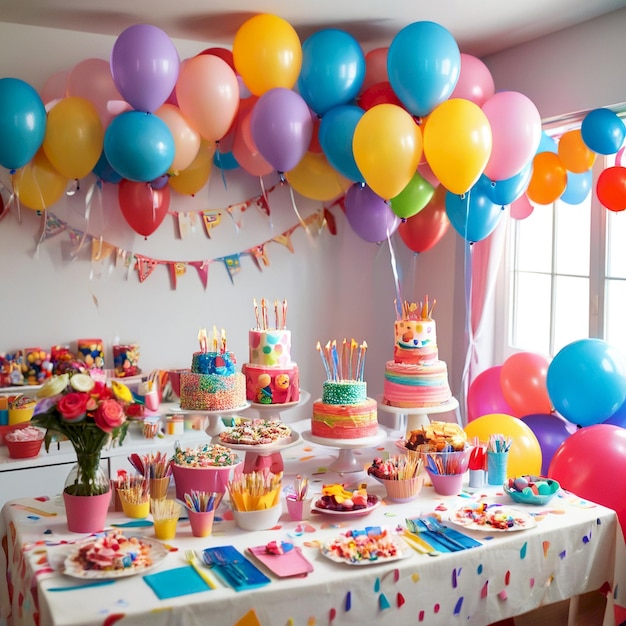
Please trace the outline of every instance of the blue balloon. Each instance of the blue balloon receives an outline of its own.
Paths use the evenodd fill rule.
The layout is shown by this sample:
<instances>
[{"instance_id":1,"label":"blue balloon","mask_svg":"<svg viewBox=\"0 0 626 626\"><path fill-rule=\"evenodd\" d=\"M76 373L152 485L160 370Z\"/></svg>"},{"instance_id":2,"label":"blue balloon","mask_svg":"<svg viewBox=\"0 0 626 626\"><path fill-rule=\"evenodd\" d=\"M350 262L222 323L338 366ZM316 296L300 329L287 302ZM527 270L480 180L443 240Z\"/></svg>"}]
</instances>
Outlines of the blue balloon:
<instances>
[{"instance_id":1,"label":"blue balloon","mask_svg":"<svg viewBox=\"0 0 626 626\"><path fill-rule=\"evenodd\" d=\"M618 426L626 429L626 400L616 412L602 423Z\"/></svg>"},{"instance_id":2,"label":"blue balloon","mask_svg":"<svg viewBox=\"0 0 626 626\"><path fill-rule=\"evenodd\" d=\"M536 154L544 152L550 152L558 154L558 146L557 142L544 131L542 131L539 145Z\"/></svg>"},{"instance_id":3,"label":"blue balloon","mask_svg":"<svg viewBox=\"0 0 626 626\"><path fill-rule=\"evenodd\" d=\"M438 105L450 97L459 79L461 67L461 56L459 48L454 38L449 31L439 24L428 21L421 21L410 24L399 31L392 40L388 50L387 65L389 81L396 95L413 115L425 117Z\"/></svg>"},{"instance_id":4,"label":"blue balloon","mask_svg":"<svg viewBox=\"0 0 626 626\"><path fill-rule=\"evenodd\" d=\"M487 195L491 201L498 205L503 206L511 204L520 197L526 191L532 175L532 162L530 162L519 173L512 177L504 180L496 181L490 181L488 178L488 184L486 188Z\"/></svg>"},{"instance_id":5,"label":"blue balloon","mask_svg":"<svg viewBox=\"0 0 626 626\"><path fill-rule=\"evenodd\" d=\"M567 171L567 185L565 190L559 199L571 205L576 205L581 203L586 199L590 192L593 184L592 177L592 172L590 169L589 171L578 173Z\"/></svg>"},{"instance_id":6,"label":"blue balloon","mask_svg":"<svg viewBox=\"0 0 626 626\"><path fill-rule=\"evenodd\" d=\"M549 365L546 380L549 397L555 409L566 419L572 423L583 427L603 422L614 414L622 405L626 397L626 361L619 351L601 339L590 338L572 342L560 350Z\"/></svg>"},{"instance_id":7,"label":"blue balloon","mask_svg":"<svg viewBox=\"0 0 626 626\"><path fill-rule=\"evenodd\" d=\"M331 166L341 174L354 182L364 182L364 178L357 166L352 148L352 142L355 129L365 111L360 107L353 105L340 105L328 111L322 118L319 126L318 137L322 150Z\"/></svg>"},{"instance_id":8,"label":"blue balloon","mask_svg":"<svg viewBox=\"0 0 626 626\"><path fill-rule=\"evenodd\" d=\"M221 152L218 150L216 150L213 156L213 164L217 167L223 170L232 170L238 168L239 164L234 156L232 152Z\"/></svg>"},{"instance_id":9,"label":"blue balloon","mask_svg":"<svg viewBox=\"0 0 626 626\"><path fill-rule=\"evenodd\" d=\"M19 79L13 78L2 78L0 82L0 165L11 170L19 169L31 161L43 143L47 120L45 107L37 91L27 83Z\"/></svg>"},{"instance_id":10,"label":"blue balloon","mask_svg":"<svg viewBox=\"0 0 626 626\"><path fill-rule=\"evenodd\" d=\"M102 181L114 184L118 184L123 178L120 174L113 169L108 161L103 150L98 161L92 170Z\"/></svg>"},{"instance_id":11,"label":"blue balloon","mask_svg":"<svg viewBox=\"0 0 626 626\"><path fill-rule=\"evenodd\" d=\"M175 147L174 140L168 127L160 118L153 114L137 111L127 111L113 118L105 133L104 142L104 152L109 163L123 178L136 182L149 182L165 174L172 164L175 153Z\"/></svg>"},{"instance_id":12,"label":"blue balloon","mask_svg":"<svg viewBox=\"0 0 626 626\"><path fill-rule=\"evenodd\" d=\"M484 181L480 180L465 194L459 195L447 192L445 198L446 213L454 229L467 241L471 243L479 241L491 234L498 224L503 214L502 207L492 202L487 195Z\"/></svg>"},{"instance_id":13,"label":"blue balloon","mask_svg":"<svg viewBox=\"0 0 626 626\"><path fill-rule=\"evenodd\" d=\"M589 149L597 153L607 155L617 153L622 145L626 136L626 126L616 113L608 109L600 108L591 111L585 116L581 124L581 134L583 141Z\"/></svg>"},{"instance_id":14,"label":"blue balloon","mask_svg":"<svg viewBox=\"0 0 626 626\"><path fill-rule=\"evenodd\" d=\"M365 56L357 40L347 32L337 29L326 29L317 32L304 41L302 48L302 63L297 85L299 93L311 109L318 115L323 115L333 107L350 102L357 96L363 84L366 68Z\"/></svg>"}]
</instances>

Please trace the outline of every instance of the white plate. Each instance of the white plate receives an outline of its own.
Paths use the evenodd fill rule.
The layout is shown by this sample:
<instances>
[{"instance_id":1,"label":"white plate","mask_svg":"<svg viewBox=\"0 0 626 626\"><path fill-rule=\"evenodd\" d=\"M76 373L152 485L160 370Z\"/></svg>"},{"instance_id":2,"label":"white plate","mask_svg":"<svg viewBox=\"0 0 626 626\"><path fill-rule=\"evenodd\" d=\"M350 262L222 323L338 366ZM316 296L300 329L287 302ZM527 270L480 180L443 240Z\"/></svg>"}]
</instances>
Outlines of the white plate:
<instances>
[{"instance_id":1,"label":"white plate","mask_svg":"<svg viewBox=\"0 0 626 626\"><path fill-rule=\"evenodd\" d=\"M132 567L120 570L86 570L78 563L74 559L82 545L80 543L66 558L64 564L64 573L71 577L83 579L102 579L121 578L145 573L160 563L167 555L168 551L163 544L158 541L143 537L136 537L141 544L150 548L149 554L152 561L151 565L139 567Z\"/></svg>"},{"instance_id":2,"label":"white plate","mask_svg":"<svg viewBox=\"0 0 626 626\"><path fill-rule=\"evenodd\" d=\"M400 538L389 534L388 539L396 546L397 554L389 557L381 557L374 560L368 560L364 559L359 561L353 561L346 557L342 557L331 551L329 546L337 541L337 539L351 541L352 538L341 536L325 543L320 546L320 550L321 554L330 560L339 563L344 563L349 565L362 566L372 565L385 563L410 557L412 553L408 545Z\"/></svg>"},{"instance_id":3,"label":"white plate","mask_svg":"<svg viewBox=\"0 0 626 626\"><path fill-rule=\"evenodd\" d=\"M480 523L480 520L474 520L466 518L466 514L476 507L466 506L458 509L450 515L450 521L460 525L467 529L488 532L511 532L528 529L536 526L536 521L531 515L525 512L511 507L496 505L489 505L486 512L485 519L485 523ZM497 528L488 523L489 516L496 513L504 514L514 519L514 525L506 528Z\"/></svg>"},{"instance_id":4,"label":"white plate","mask_svg":"<svg viewBox=\"0 0 626 626\"><path fill-rule=\"evenodd\" d=\"M312 507L312 511L323 514L347 517L358 517L367 515L379 506L383 500L378 496L374 494L368 494L368 498L373 496L377 500L370 506L362 509L354 510L335 510L323 508L317 506L318 498Z\"/></svg>"},{"instance_id":5,"label":"white plate","mask_svg":"<svg viewBox=\"0 0 626 626\"><path fill-rule=\"evenodd\" d=\"M253 452L268 452L282 450L297 444L301 441L301 435L293 430L290 436L267 444L241 444L225 442L220 440L219 436L215 438L215 442L227 447L240 451Z\"/></svg>"}]
</instances>

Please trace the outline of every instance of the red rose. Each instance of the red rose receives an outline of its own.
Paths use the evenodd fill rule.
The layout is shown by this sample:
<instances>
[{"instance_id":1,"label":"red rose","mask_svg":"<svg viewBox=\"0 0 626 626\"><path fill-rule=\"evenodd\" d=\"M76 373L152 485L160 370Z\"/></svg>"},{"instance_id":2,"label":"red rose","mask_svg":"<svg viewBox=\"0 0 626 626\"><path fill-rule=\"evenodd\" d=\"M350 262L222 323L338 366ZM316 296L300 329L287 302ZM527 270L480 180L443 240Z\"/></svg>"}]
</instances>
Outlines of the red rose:
<instances>
[{"instance_id":1,"label":"red rose","mask_svg":"<svg viewBox=\"0 0 626 626\"><path fill-rule=\"evenodd\" d=\"M97 426L102 430L106 432L112 432L112 430L120 426L125 422L126 418L123 407L115 400L111 399L107 399L102 402L94 414L94 420Z\"/></svg>"},{"instance_id":2,"label":"red rose","mask_svg":"<svg viewBox=\"0 0 626 626\"><path fill-rule=\"evenodd\" d=\"M57 404L57 409L61 415L63 420L69 422L78 422L85 418L86 411L88 402L90 398L88 394L81 392L73 392L65 395L60 398Z\"/></svg>"}]
</instances>

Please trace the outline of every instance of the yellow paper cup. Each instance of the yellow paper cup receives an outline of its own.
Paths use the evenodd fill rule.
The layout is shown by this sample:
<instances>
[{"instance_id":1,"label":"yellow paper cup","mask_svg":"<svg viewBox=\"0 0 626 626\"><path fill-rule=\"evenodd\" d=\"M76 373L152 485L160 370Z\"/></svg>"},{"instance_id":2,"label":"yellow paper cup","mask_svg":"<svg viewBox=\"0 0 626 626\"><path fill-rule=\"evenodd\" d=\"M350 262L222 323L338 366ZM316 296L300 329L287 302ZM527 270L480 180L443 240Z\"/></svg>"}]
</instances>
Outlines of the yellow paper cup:
<instances>
[{"instance_id":1,"label":"yellow paper cup","mask_svg":"<svg viewBox=\"0 0 626 626\"><path fill-rule=\"evenodd\" d=\"M30 421L33 415L34 411L35 405L30 407L18 408L8 408L8 417L9 425L13 425L16 424Z\"/></svg>"},{"instance_id":2,"label":"yellow paper cup","mask_svg":"<svg viewBox=\"0 0 626 626\"><path fill-rule=\"evenodd\" d=\"M126 516L133 519L142 519L147 517L150 511L150 501L146 500L145 502L137 503L126 500L122 492L119 492L123 511Z\"/></svg>"},{"instance_id":3,"label":"yellow paper cup","mask_svg":"<svg viewBox=\"0 0 626 626\"><path fill-rule=\"evenodd\" d=\"M164 519L154 520L154 530L156 538L160 540L173 540L176 535L176 530L178 518L168 518Z\"/></svg>"}]
</instances>

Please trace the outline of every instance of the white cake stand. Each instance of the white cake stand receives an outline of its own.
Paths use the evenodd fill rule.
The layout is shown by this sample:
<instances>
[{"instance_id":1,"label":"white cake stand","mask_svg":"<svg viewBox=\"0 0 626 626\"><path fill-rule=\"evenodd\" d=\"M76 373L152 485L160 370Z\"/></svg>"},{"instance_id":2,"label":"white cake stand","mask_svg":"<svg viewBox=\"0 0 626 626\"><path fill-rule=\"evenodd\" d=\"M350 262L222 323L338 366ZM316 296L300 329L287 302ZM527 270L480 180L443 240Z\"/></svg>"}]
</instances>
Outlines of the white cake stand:
<instances>
[{"instance_id":1,"label":"white cake stand","mask_svg":"<svg viewBox=\"0 0 626 626\"><path fill-rule=\"evenodd\" d=\"M395 415L406 416L406 426L405 430L407 438L412 430L416 430L419 427L430 423L429 415L451 412L457 409L459 405L458 400L453 397L447 402L439 405L428 407L396 407L388 405L383 402L382 394L376 397L378 404L378 409Z\"/></svg>"},{"instance_id":2,"label":"white cake stand","mask_svg":"<svg viewBox=\"0 0 626 626\"><path fill-rule=\"evenodd\" d=\"M171 413L179 415L197 415L206 416L208 419L208 424L204 431L211 437L216 436L227 428L222 420L222 417L239 413L250 407L250 403L246 403L246 404L236 408L211 411L193 410L187 410L179 408L171 408Z\"/></svg>"},{"instance_id":3,"label":"white cake stand","mask_svg":"<svg viewBox=\"0 0 626 626\"><path fill-rule=\"evenodd\" d=\"M287 423L288 420L284 419L281 414L294 408L306 404L310 398L310 393L304 390L300 390L299 400L294 402L279 404L266 404L251 402L249 407L258 411L260 419L269 420L279 420Z\"/></svg>"},{"instance_id":4,"label":"white cake stand","mask_svg":"<svg viewBox=\"0 0 626 626\"><path fill-rule=\"evenodd\" d=\"M355 439L333 440L313 436L310 430L302 432L302 438L308 441L327 447L339 449L339 454L336 460L329 465L329 469L338 473L347 473L361 471L365 470L358 460L354 457L353 450L371 447L373 447L387 440L387 433L383 430L379 428L377 434L370 437Z\"/></svg>"}]
</instances>

